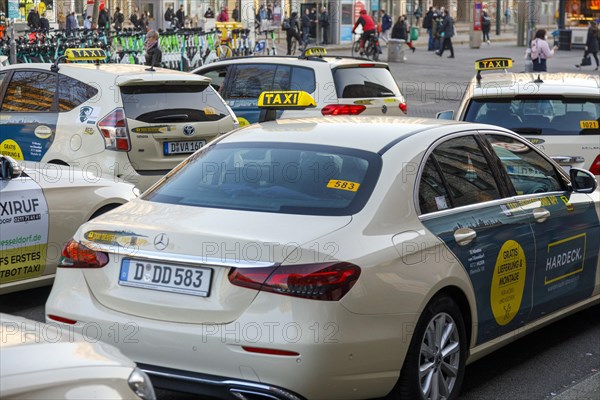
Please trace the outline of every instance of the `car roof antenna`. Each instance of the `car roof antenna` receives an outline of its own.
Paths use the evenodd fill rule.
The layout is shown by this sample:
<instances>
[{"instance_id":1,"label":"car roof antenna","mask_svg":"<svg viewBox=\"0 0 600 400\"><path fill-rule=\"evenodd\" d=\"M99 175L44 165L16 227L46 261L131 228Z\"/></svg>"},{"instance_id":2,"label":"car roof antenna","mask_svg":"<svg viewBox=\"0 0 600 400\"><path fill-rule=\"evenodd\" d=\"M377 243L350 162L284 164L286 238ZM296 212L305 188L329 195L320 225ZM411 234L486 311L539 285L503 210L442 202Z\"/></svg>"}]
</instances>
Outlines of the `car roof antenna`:
<instances>
[{"instance_id":1,"label":"car roof antenna","mask_svg":"<svg viewBox=\"0 0 600 400\"><path fill-rule=\"evenodd\" d=\"M534 80L534 83L543 83L543 81L540 76L540 75L539 73L537 79Z\"/></svg>"}]
</instances>

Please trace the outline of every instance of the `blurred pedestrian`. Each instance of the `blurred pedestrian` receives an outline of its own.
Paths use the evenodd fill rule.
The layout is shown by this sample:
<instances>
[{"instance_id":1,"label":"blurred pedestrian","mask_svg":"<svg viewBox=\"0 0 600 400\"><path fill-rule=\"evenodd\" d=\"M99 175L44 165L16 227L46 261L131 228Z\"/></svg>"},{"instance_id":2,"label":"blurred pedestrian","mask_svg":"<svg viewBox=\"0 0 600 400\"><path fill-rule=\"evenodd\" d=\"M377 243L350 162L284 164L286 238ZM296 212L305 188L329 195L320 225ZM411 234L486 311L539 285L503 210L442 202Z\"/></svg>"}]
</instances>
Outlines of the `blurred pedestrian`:
<instances>
[{"instance_id":1,"label":"blurred pedestrian","mask_svg":"<svg viewBox=\"0 0 600 400\"><path fill-rule=\"evenodd\" d=\"M507 7L504 13L505 19L505 25L508 25L510 22L511 12L510 8Z\"/></svg>"},{"instance_id":2,"label":"blurred pedestrian","mask_svg":"<svg viewBox=\"0 0 600 400\"><path fill-rule=\"evenodd\" d=\"M240 21L240 17L238 5L237 7L237 4L232 12L232 18L235 22L239 22Z\"/></svg>"},{"instance_id":3,"label":"blurred pedestrian","mask_svg":"<svg viewBox=\"0 0 600 400\"><path fill-rule=\"evenodd\" d=\"M32 30L41 28L40 27L40 16L37 10L37 7L32 7L29 12L27 19L27 21L28 27Z\"/></svg>"},{"instance_id":4,"label":"blurred pedestrian","mask_svg":"<svg viewBox=\"0 0 600 400\"><path fill-rule=\"evenodd\" d=\"M78 21L74 11L72 11L67 17L66 24L66 28L67 32L71 33L79 28Z\"/></svg>"},{"instance_id":5,"label":"blurred pedestrian","mask_svg":"<svg viewBox=\"0 0 600 400\"><path fill-rule=\"evenodd\" d=\"M220 22L227 22L229 21L229 17L227 7L225 6L226 7L222 7L220 12L218 16L217 17L217 21Z\"/></svg>"},{"instance_id":6,"label":"blurred pedestrian","mask_svg":"<svg viewBox=\"0 0 600 400\"><path fill-rule=\"evenodd\" d=\"M151 30L146 33L145 50L145 65L151 66L155 66L160 67L162 60L162 52L159 46L159 41L158 43L159 35L156 30Z\"/></svg>"},{"instance_id":7,"label":"blurred pedestrian","mask_svg":"<svg viewBox=\"0 0 600 400\"><path fill-rule=\"evenodd\" d=\"M414 53L416 49L412 44L410 40L409 30L408 25L406 21L406 15L403 15L398 17L398 18L392 29L391 37L392 39L405 40L406 44L412 51Z\"/></svg>"},{"instance_id":8,"label":"blurred pedestrian","mask_svg":"<svg viewBox=\"0 0 600 400\"><path fill-rule=\"evenodd\" d=\"M176 27L180 28L184 28L185 24L185 17L184 6L182 3L176 13L177 22L178 26Z\"/></svg>"},{"instance_id":9,"label":"blurred pedestrian","mask_svg":"<svg viewBox=\"0 0 600 400\"><path fill-rule=\"evenodd\" d=\"M166 30L172 29L172 25L173 19L175 15L171 5L169 5L164 15L164 25Z\"/></svg>"},{"instance_id":10,"label":"blurred pedestrian","mask_svg":"<svg viewBox=\"0 0 600 400\"><path fill-rule=\"evenodd\" d=\"M449 14L448 10L444 10L442 23L440 28L442 41L441 50L436 51L436 54L441 57L445 49L449 49L451 54L448 58L455 58L454 51L451 38L454 36L454 22Z\"/></svg>"},{"instance_id":11,"label":"blurred pedestrian","mask_svg":"<svg viewBox=\"0 0 600 400\"><path fill-rule=\"evenodd\" d=\"M591 55L592 57L593 55L596 65L595 71L599 70L599 63L598 52L600 49L600 32L596 21L591 21L588 29L586 43L582 62L583 61ZM583 66L583 62L580 64L576 65L577 69ZM590 60L588 65L591 65L591 60Z\"/></svg>"},{"instance_id":12,"label":"blurred pedestrian","mask_svg":"<svg viewBox=\"0 0 600 400\"><path fill-rule=\"evenodd\" d=\"M489 46L490 42L490 37L489 35L491 27L491 19L488 14L487 11L484 10L481 17L481 21L483 37L483 41L486 42Z\"/></svg>"},{"instance_id":13,"label":"blurred pedestrian","mask_svg":"<svg viewBox=\"0 0 600 400\"><path fill-rule=\"evenodd\" d=\"M551 50L546 40L546 30L540 28L536 33L534 38L531 42L530 46L531 50L531 57L533 64L533 71L540 72L547 72L547 59L551 58L559 47L555 45Z\"/></svg>"},{"instance_id":14,"label":"blurred pedestrian","mask_svg":"<svg viewBox=\"0 0 600 400\"><path fill-rule=\"evenodd\" d=\"M433 7L429 7L429 9L425 15L423 19L423 28L427 29L428 35L428 51L432 51L435 50L434 44L435 40L433 34L433 23L434 19L433 15L434 15Z\"/></svg>"},{"instance_id":15,"label":"blurred pedestrian","mask_svg":"<svg viewBox=\"0 0 600 400\"><path fill-rule=\"evenodd\" d=\"M388 42L391 29L392 29L393 23L391 16L386 13L384 9L380 9L381 25L381 32L380 39L381 39L387 43Z\"/></svg>"},{"instance_id":16,"label":"blurred pedestrian","mask_svg":"<svg viewBox=\"0 0 600 400\"><path fill-rule=\"evenodd\" d=\"M419 26L419 22L422 15L421 6L419 5L417 5L417 7L413 14L415 16L416 20L416 24L417 28Z\"/></svg>"},{"instance_id":17,"label":"blurred pedestrian","mask_svg":"<svg viewBox=\"0 0 600 400\"><path fill-rule=\"evenodd\" d=\"M137 7L135 7L129 19L132 24L134 29L135 29L139 28L139 24L140 18L139 11Z\"/></svg>"},{"instance_id":18,"label":"blurred pedestrian","mask_svg":"<svg viewBox=\"0 0 600 400\"><path fill-rule=\"evenodd\" d=\"M208 8L204 15L205 18L215 18L215 16L214 11L210 8L212 7L208 7Z\"/></svg>"},{"instance_id":19,"label":"blurred pedestrian","mask_svg":"<svg viewBox=\"0 0 600 400\"><path fill-rule=\"evenodd\" d=\"M43 32L47 32L50 30L50 26L49 21L46 16L46 12L42 13L40 20L40 28Z\"/></svg>"},{"instance_id":20,"label":"blurred pedestrian","mask_svg":"<svg viewBox=\"0 0 600 400\"><path fill-rule=\"evenodd\" d=\"M329 15L327 11L327 7L323 6L322 5L321 12L321 13L319 17L319 24L322 31L322 45L327 45L329 41L328 38L329 26L330 24L329 19Z\"/></svg>"},{"instance_id":21,"label":"blurred pedestrian","mask_svg":"<svg viewBox=\"0 0 600 400\"><path fill-rule=\"evenodd\" d=\"M83 22L83 28L86 30L92 30L92 17L93 16L90 15L86 16Z\"/></svg>"},{"instance_id":22,"label":"blurred pedestrian","mask_svg":"<svg viewBox=\"0 0 600 400\"><path fill-rule=\"evenodd\" d=\"M105 30L107 26L111 26L109 24L109 15L104 5L105 4L100 4L99 8L98 21L98 30Z\"/></svg>"},{"instance_id":23,"label":"blurred pedestrian","mask_svg":"<svg viewBox=\"0 0 600 400\"><path fill-rule=\"evenodd\" d=\"M122 28L124 21L124 16L122 12L121 11L120 7L116 7L115 12L113 16L113 25L115 30L120 31Z\"/></svg>"},{"instance_id":24,"label":"blurred pedestrian","mask_svg":"<svg viewBox=\"0 0 600 400\"><path fill-rule=\"evenodd\" d=\"M286 30L287 51L287 55L291 55L292 41L295 39L299 43L303 43L304 46L306 46L306 43L302 41L300 34L301 29L300 24L298 20L298 13L294 11L289 19L290 28Z\"/></svg>"},{"instance_id":25,"label":"blurred pedestrian","mask_svg":"<svg viewBox=\"0 0 600 400\"><path fill-rule=\"evenodd\" d=\"M304 13L301 18L302 40L303 43L308 43L308 40L311 27L310 11L309 8L306 8Z\"/></svg>"}]
</instances>

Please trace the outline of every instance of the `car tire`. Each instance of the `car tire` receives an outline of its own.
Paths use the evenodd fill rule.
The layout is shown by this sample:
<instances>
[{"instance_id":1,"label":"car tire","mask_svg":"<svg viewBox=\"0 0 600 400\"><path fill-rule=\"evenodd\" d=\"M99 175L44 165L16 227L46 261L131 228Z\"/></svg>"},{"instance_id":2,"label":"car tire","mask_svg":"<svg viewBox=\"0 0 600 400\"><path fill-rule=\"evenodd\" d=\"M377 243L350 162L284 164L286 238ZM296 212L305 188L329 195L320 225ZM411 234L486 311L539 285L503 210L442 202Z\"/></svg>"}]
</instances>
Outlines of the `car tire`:
<instances>
[{"instance_id":1,"label":"car tire","mask_svg":"<svg viewBox=\"0 0 600 400\"><path fill-rule=\"evenodd\" d=\"M452 298L445 295L434 297L425 309L418 322L398 381L392 392L388 395L387 400L413 399L430 400L446 399L451 400L458 397L463 378L467 353L467 336L463 318L460 309Z\"/></svg>"}]
</instances>

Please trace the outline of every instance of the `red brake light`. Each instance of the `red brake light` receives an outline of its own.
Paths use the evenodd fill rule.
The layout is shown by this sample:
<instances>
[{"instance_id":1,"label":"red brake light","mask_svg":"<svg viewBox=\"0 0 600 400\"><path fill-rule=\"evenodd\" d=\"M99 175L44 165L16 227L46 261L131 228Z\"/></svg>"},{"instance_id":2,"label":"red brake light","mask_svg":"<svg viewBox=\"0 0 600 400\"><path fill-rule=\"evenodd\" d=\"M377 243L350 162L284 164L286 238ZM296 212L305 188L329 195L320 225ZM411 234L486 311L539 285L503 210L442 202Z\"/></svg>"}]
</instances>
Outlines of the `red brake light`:
<instances>
[{"instance_id":1,"label":"red brake light","mask_svg":"<svg viewBox=\"0 0 600 400\"><path fill-rule=\"evenodd\" d=\"M129 151L131 148L127 124L124 111L121 107L114 110L100 121L97 123L105 142L105 148L109 150L122 151Z\"/></svg>"},{"instance_id":2,"label":"red brake light","mask_svg":"<svg viewBox=\"0 0 600 400\"><path fill-rule=\"evenodd\" d=\"M376 65L374 64L359 64L359 68L366 68L373 67Z\"/></svg>"},{"instance_id":3,"label":"red brake light","mask_svg":"<svg viewBox=\"0 0 600 400\"><path fill-rule=\"evenodd\" d=\"M332 301L338 301L351 289L358 279L361 271L358 266L344 262L338 263L325 263L281 266L276 268L256 268L232 269L229 274L229 280L234 285L262 291L297 297L319 300Z\"/></svg>"},{"instance_id":4,"label":"red brake light","mask_svg":"<svg viewBox=\"0 0 600 400\"><path fill-rule=\"evenodd\" d=\"M595 175L600 175L600 153L595 159L591 165L589 169L590 172Z\"/></svg>"},{"instance_id":5,"label":"red brake light","mask_svg":"<svg viewBox=\"0 0 600 400\"><path fill-rule=\"evenodd\" d=\"M403 102L399 104L399 107L402 112L406 114L407 112L407 104L404 102Z\"/></svg>"},{"instance_id":6,"label":"red brake light","mask_svg":"<svg viewBox=\"0 0 600 400\"><path fill-rule=\"evenodd\" d=\"M58 267L67 268L101 268L109 262L108 254L90 249L82 244L71 239L65 246L62 252Z\"/></svg>"},{"instance_id":7,"label":"red brake light","mask_svg":"<svg viewBox=\"0 0 600 400\"><path fill-rule=\"evenodd\" d=\"M323 115L357 115L361 113L366 109L366 105L342 104L331 104L333 105L328 105L324 107L321 111Z\"/></svg>"}]
</instances>

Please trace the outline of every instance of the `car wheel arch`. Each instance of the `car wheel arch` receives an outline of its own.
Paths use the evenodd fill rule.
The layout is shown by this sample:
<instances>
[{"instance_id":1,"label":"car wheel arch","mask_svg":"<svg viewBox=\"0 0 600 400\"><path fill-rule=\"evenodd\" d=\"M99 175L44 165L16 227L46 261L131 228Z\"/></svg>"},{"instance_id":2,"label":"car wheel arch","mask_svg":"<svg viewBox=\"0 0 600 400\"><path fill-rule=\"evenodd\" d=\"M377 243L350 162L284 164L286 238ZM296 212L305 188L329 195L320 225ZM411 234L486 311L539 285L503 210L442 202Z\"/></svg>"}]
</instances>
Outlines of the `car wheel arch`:
<instances>
[{"instance_id":1,"label":"car wheel arch","mask_svg":"<svg viewBox=\"0 0 600 400\"><path fill-rule=\"evenodd\" d=\"M103 205L95 210L88 219L88 221L89 221L118 207L122 205L122 203L118 203L113 202Z\"/></svg>"}]
</instances>

